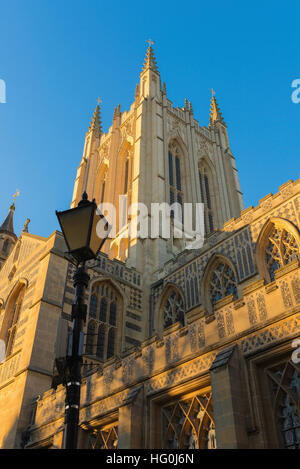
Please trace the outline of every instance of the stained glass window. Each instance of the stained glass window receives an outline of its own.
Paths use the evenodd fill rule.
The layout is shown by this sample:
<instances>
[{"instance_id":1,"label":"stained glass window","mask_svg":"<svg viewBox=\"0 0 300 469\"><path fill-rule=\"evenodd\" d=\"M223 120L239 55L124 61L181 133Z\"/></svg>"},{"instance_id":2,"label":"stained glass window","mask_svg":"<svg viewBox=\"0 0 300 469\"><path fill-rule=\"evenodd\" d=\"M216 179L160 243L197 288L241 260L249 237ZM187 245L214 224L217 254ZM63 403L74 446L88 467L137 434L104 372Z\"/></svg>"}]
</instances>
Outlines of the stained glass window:
<instances>
[{"instance_id":1,"label":"stained glass window","mask_svg":"<svg viewBox=\"0 0 300 469\"><path fill-rule=\"evenodd\" d=\"M127 194L128 188L128 181L129 165L129 159L126 159L125 165L125 169L124 184L124 194Z\"/></svg>"},{"instance_id":2,"label":"stained glass window","mask_svg":"<svg viewBox=\"0 0 300 469\"><path fill-rule=\"evenodd\" d=\"M199 167L198 171L200 188L201 201L204 205L204 217L205 231L207 235L214 230L214 222L212 200L211 195L211 188L212 184L211 179L211 175L204 161L199 162Z\"/></svg>"},{"instance_id":3,"label":"stained glass window","mask_svg":"<svg viewBox=\"0 0 300 469\"><path fill-rule=\"evenodd\" d=\"M179 321L184 325L184 303L182 297L177 290L173 290L168 296L164 303L164 329L175 323Z\"/></svg>"},{"instance_id":4,"label":"stained glass window","mask_svg":"<svg viewBox=\"0 0 300 469\"><path fill-rule=\"evenodd\" d=\"M89 319L93 320L88 322L86 345L86 354L89 355L94 356L99 359L105 360L115 355L118 318L118 310L120 303L120 299L115 289L107 282L99 282L93 285L90 299L89 312Z\"/></svg>"},{"instance_id":5,"label":"stained glass window","mask_svg":"<svg viewBox=\"0 0 300 469\"><path fill-rule=\"evenodd\" d=\"M181 181L181 167L180 151L178 146L174 141L170 146L169 153L168 152L169 174L170 198L170 205L176 202L182 206L183 204L182 179ZM172 218L176 217L177 219L182 220L182 212L174 213L177 211L171 210L171 216Z\"/></svg>"},{"instance_id":6,"label":"stained glass window","mask_svg":"<svg viewBox=\"0 0 300 469\"><path fill-rule=\"evenodd\" d=\"M8 304L5 317L3 323L3 328L1 332L1 335L6 345L6 358L13 352L13 348L15 343L15 340L17 325L20 315L23 303L25 292L25 286L23 286Z\"/></svg>"},{"instance_id":7,"label":"stained glass window","mask_svg":"<svg viewBox=\"0 0 300 469\"><path fill-rule=\"evenodd\" d=\"M117 423L114 423L101 428L97 428L90 432L89 437L89 441L88 443L89 449L117 449L118 441L118 427Z\"/></svg>"},{"instance_id":8,"label":"stained glass window","mask_svg":"<svg viewBox=\"0 0 300 469\"><path fill-rule=\"evenodd\" d=\"M267 370L267 374L273 395L272 404L279 431L281 433L283 446L288 449L300 449L300 368L291 361L288 361Z\"/></svg>"},{"instance_id":9,"label":"stained glass window","mask_svg":"<svg viewBox=\"0 0 300 469\"><path fill-rule=\"evenodd\" d=\"M275 273L277 269L287 264L297 258L299 258L299 247L294 236L291 233L284 229L274 226L269 235L267 244L265 252L266 260L267 267L270 275L271 281L275 281Z\"/></svg>"},{"instance_id":10,"label":"stained glass window","mask_svg":"<svg viewBox=\"0 0 300 469\"><path fill-rule=\"evenodd\" d=\"M229 265L224 262L219 262L213 271L210 277L209 284L209 288L210 296L212 304L214 304L219 300L231 294L236 298L237 296L237 283L235 275L232 269Z\"/></svg>"},{"instance_id":11,"label":"stained glass window","mask_svg":"<svg viewBox=\"0 0 300 469\"><path fill-rule=\"evenodd\" d=\"M212 402L212 395L210 391L202 394L200 393L188 398L179 399L162 407L162 432L163 440L162 449L215 449L217 446L216 441L214 420Z\"/></svg>"}]
</instances>

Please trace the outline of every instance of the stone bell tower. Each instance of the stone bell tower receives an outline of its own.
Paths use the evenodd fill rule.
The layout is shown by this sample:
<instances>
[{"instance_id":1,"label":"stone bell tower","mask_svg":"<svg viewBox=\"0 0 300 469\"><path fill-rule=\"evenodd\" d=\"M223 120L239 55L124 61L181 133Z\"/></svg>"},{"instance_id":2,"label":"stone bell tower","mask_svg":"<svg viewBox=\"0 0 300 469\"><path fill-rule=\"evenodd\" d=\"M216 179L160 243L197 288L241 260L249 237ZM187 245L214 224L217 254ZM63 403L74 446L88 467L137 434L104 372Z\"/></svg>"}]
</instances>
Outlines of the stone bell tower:
<instances>
[{"instance_id":1,"label":"stone bell tower","mask_svg":"<svg viewBox=\"0 0 300 469\"><path fill-rule=\"evenodd\" d=\"M170 204L176 202L182 205L186 202L193 204L203 203L205 208L204 221L206 239L232 217L238 217L243 207L243 200L234 158L230 148L227 129L215 97L212 98L209 126L200 126L195 118L192 104L186 98L183 107L175 107L168 98L165 83L161 84L161 80L151 41L150 41L138 83L135 90L134 101L128 111L122 112L120 105L116 106L113 116L113 122L107 133L102 132L99 101L85 140L84 151L75 182L72 206L76 206L81 198L82 193L85 189L90 199L95 198L98 204L112 204L116 209L115 217L116 227L113 240L105 243L104 250L109 256L126 262L129 267L134 267L153 279L155 273L168 261L185 249L186 241L174 238L174 226L170 231L170 236L150 239L150 223L151 203ZM128 211L128 206L142 203L147 208L148 214L143 215L148 223L148 236L140 237L130 228L136 216ZM125 195L127 204L123 200Z\"/></svg>"}]
</instances>

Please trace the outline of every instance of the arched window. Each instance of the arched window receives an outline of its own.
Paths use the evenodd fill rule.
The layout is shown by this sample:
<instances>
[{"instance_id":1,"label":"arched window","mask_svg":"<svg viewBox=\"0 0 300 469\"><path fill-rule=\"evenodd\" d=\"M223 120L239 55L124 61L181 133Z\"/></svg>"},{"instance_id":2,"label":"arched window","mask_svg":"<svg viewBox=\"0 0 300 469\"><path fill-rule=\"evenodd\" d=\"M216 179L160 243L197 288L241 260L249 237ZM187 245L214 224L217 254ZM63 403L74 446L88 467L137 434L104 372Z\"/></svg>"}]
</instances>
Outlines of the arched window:
<instances>
[{"instance_id":1,"label":"arched window","mask_svg":"<svg viewBox=\"0 0 300 469\"><path fill-rule=\"evenodd\" d=\"M278 217L271 217L265 224L261 231L257 240L255 251L256 255L256 260L260 274L264 277L266 281L275 281L275 274L278 269L288 264L294 260L300 258L300 235L298 230L293 224L286 220Z\"/></svg>"},{"instance_id":2,"label":"arched window","mask_svg":"<svg viewBox=\"0 0 300 469\"><path fill-rule=\"evenodd\" d=\"M89 318L93 325L93 329L87 329L86 354L95 356L99 359L104 361L109 358L114 356L116 352L117 342L117 338L118 316L121 305L120 295L116 291L109 282L98 282L93 285L90 299L89 310Z\"/></svg>"},{"instance_id":3,"label":"arched window","mask_svg":"<svg viewBox=\"0 0 300 469\"><path fill-rule=\"evenodd\" d=\"M269 272L271 281L275 281L275 271L279 268L287 264L295 259L299 257L299 247L294 236L290 232L283 228L277 227L274 225L268 237L268 240L265 251L265 257L267 268Z\"/></svg>"},{"instance_id":4,"label":"arched window","mask_svg":"<svg viewBox=\"0 0 300 469\"><path fill-rule=\"evenodd\" d=\"M128 190L128 185L129 167L129 158L127 157L125 161L124 175L124 179L123 194L127 194Z\"/></svg>"},{"instance_id":5,"label":"arched window","mask_svg":"<svg viewBox=\"0 0 300 469\"><path fill-rule=\"evenodd\" d=\"M300 449L300 410L299 406L300 400L300 374L299 367L291 361L288 361L267 370L267 375L272 395L271 403L277 425L278 433L280 434L281 446L287 449Z\"/></svg>"},{"instance_id":6,"label":"arched window","mask_svg":"<svg viewBox=\"0 0 300 469\"><path fill-rule=\"evenodd\" d=\"M208 287L210 300L212 305L213 305L219 300L227 296L232 294L237 299L237 282L235 274L232 268L224 260L220 260L215 263L210 272L207 285Z\"/></svg>"},{"instance_id":7,"label":"arched window","mask_svg":"<svg viewBox=\"0 0 300 469\"><path fill-rule=\"evenodd\" d=\"M178 290L172 289L166 298L163 303L163 317L164 329L175 323L179 321L184 326L184 302L182 297Z\"/></svg>"},{"instance_id":8,"label":"arched window","mask_svg":"<svg viewBox=\"0 0 300 469\"><path fill-rule=\"evenodd\" d=\"M214 231L213 203L212 196L213 196L212 189L212 181L211 172L203 160L199 162L198 170L200 190L201 197L201 201L204 205L204 213L205 233L208 234Z\"/></svg>"},{"instance_id":9,"label":"arched window","mask_svg":"<svg viewBox=\"0 0 300 469\"><path fill-rule=\"evenodd\" d=\"M106 182L107 181L103 180L101 191L100 203L101 205L104 201L105 187Z\"/></svg>"},{"instance_id":10,"label":"arched window","mask_svg":"<svg viewBox=\"0 0 300 469\"><path fill-rule=\"evenodd\" d=\"M174 141L169 147L168 157L169 173L169 179L170 201L170 206L176 202L183 206L183 193L182 184L181 169L181 165L180 150L177 144ZM172 211L170 216L174 217L174 211ZM178 217L181 218L181 216Z\"/></svg>"},{"instance_id":11,"label":"arched window","mask_svg":"<svg viewBox=\"0 0 300 469\"><path fill-rule=\"evenodd\" d=\"M6 358L13 352L13 348L15 343L17 324L19 319L24 297L25 291L25 286L22 286L11 300L8 305L7 310L5 315L1 332L1 339L4 340L6 347Z\"/></svg>"}]
</instances>

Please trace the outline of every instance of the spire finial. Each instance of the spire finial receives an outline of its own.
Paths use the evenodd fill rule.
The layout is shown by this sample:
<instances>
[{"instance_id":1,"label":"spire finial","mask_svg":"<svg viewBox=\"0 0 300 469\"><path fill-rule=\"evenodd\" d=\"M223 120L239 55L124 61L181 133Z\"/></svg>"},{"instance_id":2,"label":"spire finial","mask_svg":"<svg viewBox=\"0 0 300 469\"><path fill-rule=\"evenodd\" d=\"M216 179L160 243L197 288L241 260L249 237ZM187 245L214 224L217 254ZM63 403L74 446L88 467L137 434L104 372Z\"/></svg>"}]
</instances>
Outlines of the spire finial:
<instances>
[{"instance_id":1,"label":"spire finial","mask_svg":"<svg viewBox=\"0 0 300 469\"><path fill-rule=\"evenodd\" d=\"M215 92L212 88L211 90L212 94L210 112L210 119L209 126L211 127L216 123L218 122L224 124L222 125L226 126L226 124L223 117L218 104L216 100L215 93Z\"/></svg>"},{"instance_id":2,"label":"spire finial","mask_svg":"<svg viewBox=\"0 0 300 469\"><path fill-rule=\"evenodd\" d=\"M20 194L20 190L19 192L18 188L13 196L14 200L14 204L16 200L16 199Z\"/></svg>"},{"instance_id":3,"label":"spire finial","mask_svg":"<svg viewBox=\"0 0 300 469\"><path fill-rule=\"evenodd\" d=\"M149 45L146 55L142 71L143 72L149 69L150 69L155 72L158 72L158 69L152 46L154 43L155 42L151 39L150 39L146 41Z\"/></svg>"},{"instance_id":4,"label":"spire finial","mask_svg":"<svg viewBox=\"0 0 300 469\"><path fill-rule=\"evenodd\" d=\"M102 103L102 102L101 98L97 98L97 104L89 127L89 131L95 131L98 136L100 136L102 132L101 118L100 103Z\"/></svg>"},{"instance_id":5,"label":"spire finial","mask_svg":"<svg viewBox=\"0 0 300 469\"><path fill-rule=\"evenodd\" d=\"M146 41L149 45L149 48L156 43L151 39L149 39Z\"/></svg>"},{"instance_id":6,"label":"spire finial","mask_svg":"<svg viewBox=\"0 0 300 469\"><path fill-rule=\"evenodd\" d=\"M28 226L31 220L28 218L27 218L25 223L24 224L23 230L21 231L25 232L28 232Z\"/></svg>"},{"instance_id":7,"label":"spire finial","mask_svg":"<svg viewBox=\"0 0 300 469\"><path fill-rule=\"evenodd\" d=\"M11 207L10 206L11 210L13 208L14 210L15 206L16 199L20 194L20 192L17 188L16 191L14 195L13 196L13 203Z\"/></svg>"}]
</instances>

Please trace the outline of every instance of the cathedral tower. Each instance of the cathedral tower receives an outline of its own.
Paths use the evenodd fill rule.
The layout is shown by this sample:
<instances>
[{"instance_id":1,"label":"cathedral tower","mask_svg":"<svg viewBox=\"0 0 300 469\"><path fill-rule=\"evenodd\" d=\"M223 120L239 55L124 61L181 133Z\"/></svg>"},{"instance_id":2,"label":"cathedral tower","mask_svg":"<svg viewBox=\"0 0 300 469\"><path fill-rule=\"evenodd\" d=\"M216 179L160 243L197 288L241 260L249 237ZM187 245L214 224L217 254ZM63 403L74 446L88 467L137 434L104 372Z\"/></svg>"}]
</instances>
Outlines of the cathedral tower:
<instances>
[{"instance_id":1,"label":"cathedral tower","mask_svg":"<svg viewBox=\"0 0 300 469\"><path fill-rule=\"evenodd\" d=\"M185 240L174 238L174 220L171 224L170 237L151 239L149 235L143 239L130 230L135 216L127 210L131 204L143 203L151 214L151 203L203 203L206 238L232 217L238 217L243 207L243 199L234 158L231 152L226 125L215 97L212 97L209 126L200 126L194 115L192 104L186 99L183 107L174 107L167 95L165 82L161 86L161 80L151 41L150 42L135 93L135 100L128 111L121 112L120 105L116 107L113 116L113 123L106 134L101 131L100 108L98 104L85 140L84 152L75 183L72 206L76 206L81 198L82 192L86 190L90 199L95 198L97 203L112 203L116 209L116 230L114 239L106 243L104 250L111 257L126 261L127 265L152 276L167 261L186 248ZM127 195L127 206L124 199L123 195ZM149 230L151 225L148 214Z\"/></svg>"}]
</instances>

